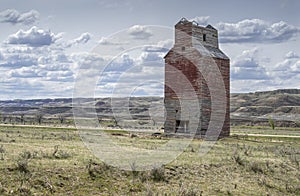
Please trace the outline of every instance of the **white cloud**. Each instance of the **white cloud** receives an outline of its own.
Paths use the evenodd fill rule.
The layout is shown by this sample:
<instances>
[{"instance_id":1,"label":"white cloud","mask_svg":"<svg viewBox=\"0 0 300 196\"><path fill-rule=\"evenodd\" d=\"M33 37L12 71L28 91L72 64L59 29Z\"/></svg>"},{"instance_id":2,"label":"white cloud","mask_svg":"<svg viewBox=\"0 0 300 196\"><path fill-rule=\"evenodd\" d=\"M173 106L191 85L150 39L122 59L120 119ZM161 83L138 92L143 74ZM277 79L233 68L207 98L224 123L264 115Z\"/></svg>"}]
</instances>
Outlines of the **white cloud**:
<instances>
[{"instance_id":1,"label":"white cloud","mask_svg":"<svg viewBox=\"0 0 300 196\"><path fill-rule=\"evenodd\" d=\"M258 50L255 48L251 50L246 50L233 61L231 70L231 74L232 80L266 80L270 78L267 74L266 69L259 64L258 57Z\"/></svg>"},{"instance_id":2,"label":"white cloud","mask_svg":"<svg viewBox=\"0 0 300 196\"><path fill-rule=\"evenodd\" d=\"M8 74L9 77L18 78L28 78L41 77L43 76L39 74L39 71L37 66L33 66L29 67L22 67L18 69L14 69L9 71Z\"/></svg>"},{"instance_id":3,"label":"white cloud","mask_svg":"<svg viewBox=\"0 0 300 196\"><path fill-rule=\"evenodd\" d=\"M239 57L234 60L232 65L231 72L232 77L231 84L231 92L249 92L262 91L286 88L300 88L299 83L300 85L300 58L295 52L291 51L286 54L284 59L281 62L275 63L275 65L268 67L267 72L264 67L260 66L260 62L258 54L259 50L252 49L254 50L245 51ZM240 62L244 59L243 63ZM237 73L240 76L236 76Z\"/></svg>"},{"instance_id":4,"label":"white cloud","mask_svg":"<svg viewBox=\"0 0 300 196\"><path fill-rule=\"evenodd\" d=\"M295 52L291 51L289 52L285 55L286 60L287 59L299 58L299 57Z\"/></svg>"},{"instance_id":5,"label":"white cloud","mask_svg":"<svg viewBox=\"0 0 300 196\"><path fill-rule=\"evenodd\" d=\"M163 60L164 53L158 52L142 52L139 58L138 57L138 62L143 65L146 66L159 67L163 67L164 65L164 58Z\"/></svg>"},{"instance_id":6,"label":"white cloud","mask_svg":"<svg viewBox=\"0 0 300 196\"><path fill-rule=\"evenodd\" d=\"M197 16L197 17L190 19L190 21L194 21L200 25L205 26L208 24L208 19L209 21L210 16Z\"/></svg>"},{"instance_id":7,"label":"white cloud","mask_svg":"<svg viewBox=\"0 0 300 196\"><path fill-rule=\"evenodd\" d=\"M300 28L292 25L290 25L283 21L278 22L272 24L266 21L258 19L247 19L234 23L227 23L221 22L217 24L217 28L220 34L220 41L224 43L243 43L247 42L252 43L273 43L284 42L290 40L300 33Z\"/></svg>"},{"instance_id":8,"label":"white cloud","mask_svg":"<svg viewBox=\"0 0 300 196\"><path fill-rule=\"evenodd\" d=\"M152 36L153 36L152 32L145 26L139 25L135 25L131 27L128 30L129 35L133 37L133 39L147 39L151 37Z\"/></svg>"},{"instance_id":9,"label":"white cloud","mask_svg":"<svg viewBox=\"0 0 300 196\"><path fill-rule=\"evenodd\" d=\"M86 43L91 39L92 35L90 33L86 32L84 33L82 33L79 37L72 40L67 43L65 47L69 47L79 44L84 44Z\"/></svg>"},{"instance_id":10,"label":"white cloud","mask_svg":"<svg viewBox=\"0 0 300 196\"><path fill-rule=\"evenodd\" d=\"M14 34L9 36L7 42L9 44L22 44L34 47L38 47L52 44L61 37L61 34L56 34L52 33L49 29L48 31L46 30L40 29L35 26L33 26L33 27L26 31L22 30L22 29L18 31L18 32Z\"/></svg>"},{"instance_id":11,"label":"white cloud","mask_svg":"<svg viewBox=\"0 0 300 196\"><path fill-rule=\"evenodd\" d=\"M115 40L109 39L111 38L101 37L99 41L98 42L99 44L104 45L124 45L129 43L127 42L122 41L122 42Z\"/></svg>"},{"instance_id":12,"label":"white cloud","mask_svg":"<svg viewBox=\"0 0 300 196\"><path fill-rule=\"evenodd\" d=\"M83 70L101 70L102 67L100 67L101 64L102 66L105 61L106 63L105 59L96 53L74 53L70 55L71 60L73 61L77 69L78 68L79 68Z\"/></svg>"},{"instance_id":13,"label":"white cloud","mask_svg":"<svg viewBox=\"0 0 300 196\"><path fill-rule=\"evenodd\" d=\"M35 10L31 10L27 12L21 13L14 9L8 9L1 12L0 13L0 21L3 23L7 23L16 24L20 23L22 24L29 25L35 23L39 18L39 12Z\"/></svg>"},{"instance_id":14,"label":"white cloud","mask_svg":"<svg viewBox=\"0 0 300 196\"><path fill-rule=\"evenodd\" d=\"M25 67L35 65L37 64L37 60L35 55L34 54L18 53L13 53L11 54L5 54L3 61L0 63L0 67L14 68Z\"/></svg>"},{"instance_id":15,"label":"white cloud","mask_svg":"<svg viewBox=\"0 0 300 196\"><path fill-rule=\"evenodd\" d=\"M299 77L300 75L300 58L295 52L291 51L286 54L284 59L283 61L276 64L272 71L272 75L277 78L281 80L285 80L288 79L293 78L298 75Z\"/></svg>"},{"instance_id":16,"label":"white cloud","mask_svg":"<svg viewBox=\"0 0 300 196\"><path fill-rule=\"evenodd\" d=\"M132 59L128 54L124 54L118 58L114 59L105 69L107 71L115 71L120 72L125 71L131 67L135 64L133 57Z\"/></svg>"},{"instance_id":17,"label":"white cloud","mask_svg":"<svg viewBox=\"0 0 300 196\"><path fill-rule=\"evenodd\" d=\"M72 41L77 44L82 43L87 43L91 38L91 34L87 32L82 34L77 38Z\"/></svg>"},{"instance_id":18,"label":"white cloud","mask_svg":"<svg viewBox=\"0 0 300 196\"><path fill-rule=\"evenodd\" d=\"M17 68L30 66L38 64L37 63L37 58L35 54L36 52L39 53L40 51L38 50L36 51L29 47L25 46L18 46L14 47L2 48L2 57L0 63L0 67L5 68L13 68L13 69Z\"/></svg>"},{"instance_id":19,"label":"white cloud","mask_svg":"<svg viewBox=\"0 0 300 196\"><path fill-rule=\"evenodd\" d=\"M167 40L160 41L158 42L157 47L166 48L167 49L171 49L174 43L175 42L171 39L165 39Z\"/></svg>"},{"instance_id":20,"label":"white cloud","mask_svg":"<svg viewBox=\"0 0 300 196\"><path fill-rule=\"evenodd\" d=\"M0 60L0 82L2 93L1 97L7 96L11 98L42 97L64 97L62 96L71 97L72 95L72 90L74 79L74 71L76 71L76 64L74 63L69 55L65 54L65 50L55 45L40 47L33 47L26 45L9 45L3 45L1 52L4 58Z\"/></svg>"}]
</instances>

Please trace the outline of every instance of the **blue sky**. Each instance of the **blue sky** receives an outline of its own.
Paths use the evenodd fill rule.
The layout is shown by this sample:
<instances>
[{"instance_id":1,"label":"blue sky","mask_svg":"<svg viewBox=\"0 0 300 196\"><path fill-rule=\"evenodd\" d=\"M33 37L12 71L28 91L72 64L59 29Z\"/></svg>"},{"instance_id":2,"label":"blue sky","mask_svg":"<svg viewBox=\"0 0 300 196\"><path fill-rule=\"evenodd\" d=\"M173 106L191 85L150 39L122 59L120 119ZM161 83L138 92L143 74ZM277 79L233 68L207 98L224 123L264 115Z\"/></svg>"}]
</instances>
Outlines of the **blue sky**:
<instances>
[{"instance_id":1,"label":"blue sky","mask_svg":"<svg viewBox=\"0 0 300 196\"><path fill-rule=\"evenodd\" d=\"M152 1L142 0L59 0L28 0L24 1L14 0L1 0L0 5L0 99L18 99L60 97L72 97L75 82L81 66L90 65L93 74L93 65L97 66L99 59L104 59L108 57L96 55L92 52L99 46L108 53L112 53L108 38L125 29L132 35L130 39L142 40L152 36L152 31L146 25L155 25L172 28L182 17L196 21L202 25L211 24L219 30L220 48L231 58L231 92L248 92L286 88L300 88L300 19L299 15L300 1L294 0L262 0L244 1L240 0L226 1L186 1L156 0ZM166 51L143 47L138 50L128 51L117 56L107 69L97 86L95 95L103 97L110 96L114 88L124 89L129 86L135 90L130 92L137 95L162 95L163 85L163 63L162 58ZM172 46L172 42L162 36L157 41L156 46L168 48ZM156 61L155 65L148 63Z\"/></svg>"}]
</instances>

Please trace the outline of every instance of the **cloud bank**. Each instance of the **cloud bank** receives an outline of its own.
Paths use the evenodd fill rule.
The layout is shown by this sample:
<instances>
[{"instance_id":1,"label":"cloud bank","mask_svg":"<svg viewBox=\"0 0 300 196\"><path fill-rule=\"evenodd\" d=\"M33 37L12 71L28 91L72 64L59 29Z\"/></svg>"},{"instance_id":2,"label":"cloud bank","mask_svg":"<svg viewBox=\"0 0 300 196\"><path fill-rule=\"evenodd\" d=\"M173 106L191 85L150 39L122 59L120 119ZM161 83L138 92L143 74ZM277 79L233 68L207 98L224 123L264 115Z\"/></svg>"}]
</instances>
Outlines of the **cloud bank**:
<instances>
[{"instance_id":1,"label":"cloud bank","mask_svg":"<svg viewBox=\"0 0 300 196\"><path fill-rule=\"evenodd\" d=\"M35 23L39 18L39 12L35 10L31 10L27 12L21 13L14 9L8 9L1 12L0 13L0 21L3 23L18 24L22 24L29 25Z\"/></svg>"},{"instance_id":2,"label":"cloud bank","mask_svg":"<svg viewBox=\"0 0 300 196\"><path fill-rule=\"evenodd\" d=\"M71 47L78 44L84 44L86 43L91 39L92 35L90 33L86 32L84 33L82 33L79 37L69 41L66 45L65 47Z\"/></svg>"},{"instance_id":3,"label":"cloud bank","mask_svg":"<svg viewBox=\"0 0 300 196\"><path fill-rule=\"evenodd\" d=\"M220 35L220 41L223 43L277 43L284 42L290 40L296 36L300 34L300 28L292 25L287 24L286 22L282 21L275 23L270 23L266 21L258 19L247 19L234 23L229 23L221 22L216 25Z\"/></svg>"},{"instance_id":4,"label":"cloud bank","mask_svg":"<svg viewBox=\"0 0 300 196\"><path fill-rule=\"evenodd\" d=\"M264 67L263 67L259 64L257 55L259 51L255 48L251 50L249 50L243 51L241 55L240 55L233 61L231 71L231 78L234 80L265 80L269 79L269 78L266 71Z\"/></svg>"},{"instance_id":5,"label":"cloud bank","mask_svg":"<svg viewBox=\"0 0 300 196\"><path fill-rule=\"evenodd\" d=\"M145 26L139 25L135 25L131 27L130 27L128 31L129 35L130 35L135 39L147 39L151 37L152 36L153 36L152 32Z\"/></svg>"},{"instance_id":6,"label":"cloud bank","mask_svg":"<svg viewBox=\"0 0 300 196\"><path fill-rule=\"evenodd\" d=\"M16 33L9 36L7 42L9 44L22 44L34 47L38 47L42 46L49 45L53 44L55 41L61 37L61 34L55 34L48 30L39 29L38 27L34 26L33 27L26 31L22 30L23 29L20 30Z\"/></svg>"}]
</instances>

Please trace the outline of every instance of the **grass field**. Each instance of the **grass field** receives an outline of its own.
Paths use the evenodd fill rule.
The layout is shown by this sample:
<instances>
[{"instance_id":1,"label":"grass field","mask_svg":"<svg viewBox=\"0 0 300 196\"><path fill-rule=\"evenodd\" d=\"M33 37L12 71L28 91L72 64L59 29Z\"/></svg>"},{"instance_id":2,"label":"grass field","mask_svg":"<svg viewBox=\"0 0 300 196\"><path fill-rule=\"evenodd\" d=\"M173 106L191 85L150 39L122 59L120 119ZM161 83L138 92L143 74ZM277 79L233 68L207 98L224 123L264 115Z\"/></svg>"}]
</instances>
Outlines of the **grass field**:
<instances>
[{"instance_id":1,"label":"grass field","mask_svg":"<svg viewBox=\"0 0 300 196\"><path fill-rule=\"evenodd\" d=\"M202 140L194 140L177 159L162 167L146 171L125 171L108 165L95 157L85 146L81 140L76 129L68 128L27 127L13 126L0 126L0 195L157 195L272 195L300 195L300 137L300 129L279 129L272 130L266 127L232 127L232 137L219 140L209 153L201 157L198 152ZM125 146L133 146L143 149L154 148L169 139L161 137L153 137L144 133L136 134L134 138L129 132L115 131L106 131L115 140L120 142ZM282 137L282 135L289 135L297 137Z\"/></svg>"}]
</instances>

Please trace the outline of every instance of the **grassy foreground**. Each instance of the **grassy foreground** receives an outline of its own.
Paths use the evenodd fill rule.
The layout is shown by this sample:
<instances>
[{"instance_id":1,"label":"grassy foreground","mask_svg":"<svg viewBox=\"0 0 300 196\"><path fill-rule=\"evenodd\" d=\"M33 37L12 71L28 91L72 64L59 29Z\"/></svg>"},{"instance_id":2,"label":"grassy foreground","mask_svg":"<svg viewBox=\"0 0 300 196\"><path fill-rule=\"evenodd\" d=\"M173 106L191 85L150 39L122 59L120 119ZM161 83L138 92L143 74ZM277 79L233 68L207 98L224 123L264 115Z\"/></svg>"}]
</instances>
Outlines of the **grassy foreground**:
<instances>
[{"instance_id":1,"label":"grassy foreground","mask_svg":"<svg viewBox=\"0 0 300 196\"><path fill-rule=\"evenodd\" d=\"M219 140L210 152L201 158L198 153L201 140L194 140L184 152L174 161L160 168L154 168L149 171L125 171L109 166L93 156L84 145L75 129L57 128L0 126L0 195L157 195L283 195L300 195L300 138L291 138L267 136L263 137L251 136L234 136ZM169 139L143 134L136 134L133 138L131 133L125 132L108 131L114 139L120 141L124 144L137 146L142 148L154 147ZM257 133L265 133L260 129L251 129L239 127L232 133L246 133L253 131ZM299 134L300 130L288 130L292 135ZM266 134L270 135L270 130L267 130ZM284 133L284 129L280 134Z\"/></svg>"}]
</instances>

